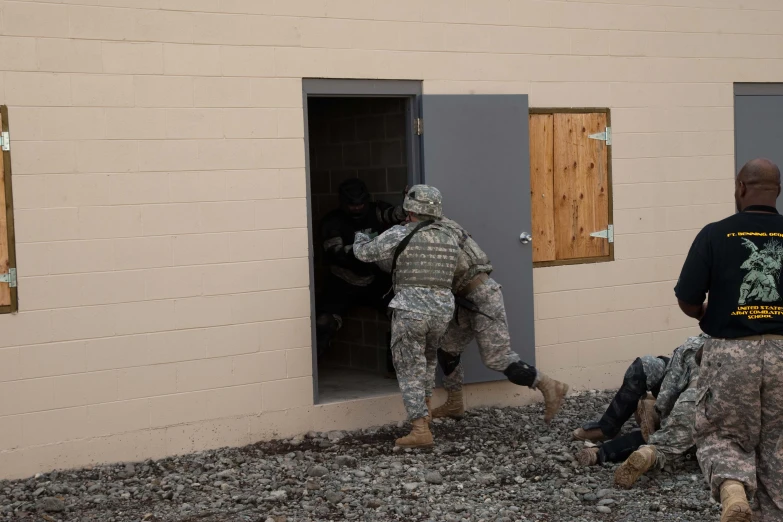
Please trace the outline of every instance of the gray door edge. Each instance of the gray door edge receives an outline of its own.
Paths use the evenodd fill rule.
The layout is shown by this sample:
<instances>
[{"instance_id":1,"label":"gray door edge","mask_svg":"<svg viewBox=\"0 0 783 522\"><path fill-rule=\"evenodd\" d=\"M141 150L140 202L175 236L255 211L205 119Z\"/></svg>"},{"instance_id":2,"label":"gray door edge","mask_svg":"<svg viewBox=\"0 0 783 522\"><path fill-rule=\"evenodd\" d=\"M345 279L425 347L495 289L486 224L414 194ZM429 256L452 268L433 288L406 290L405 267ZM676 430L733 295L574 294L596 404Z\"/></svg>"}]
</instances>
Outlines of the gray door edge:
<instances>
[{"instance_id":1,"label":"gray door edge","mask_svg":"<svg viewBox=\"0 0 783 522\"><path fill-rule=\"evenodd\" d=\"M734 83L734 96L760 96L783 95L783 83Z\"/></svg>"}]
</instances>

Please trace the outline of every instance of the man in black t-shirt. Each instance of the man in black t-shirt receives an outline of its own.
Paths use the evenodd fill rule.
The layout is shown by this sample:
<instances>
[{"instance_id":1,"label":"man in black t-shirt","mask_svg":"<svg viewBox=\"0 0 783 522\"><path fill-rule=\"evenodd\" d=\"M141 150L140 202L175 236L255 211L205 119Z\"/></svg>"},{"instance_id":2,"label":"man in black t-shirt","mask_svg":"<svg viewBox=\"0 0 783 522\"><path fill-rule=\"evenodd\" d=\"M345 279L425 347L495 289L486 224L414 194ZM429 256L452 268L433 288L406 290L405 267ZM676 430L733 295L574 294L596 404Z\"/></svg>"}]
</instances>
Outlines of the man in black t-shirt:
<instances>
[{"instance_id":1,"label":"man in black t-shirt","mask_svg":"<svg viewBox=\"0 0 783 522\"><path fill-rule=\"evenodd\" d=\"M745 164L736 179L735 192L738 213L721 221L707 225L695 238L674 291L680 307L689 316L700 320L701 330L713 337L705 343L701 366L695 428L699 462L716 499L720 499L723 511L721 522L749 522L752 516L748 498L756 497L757 521L783 521L783 298L780 278L783 265L783 219L774 207L781 190L779 168L768 160L758 159Z\"/></svg>"}]
</instances>

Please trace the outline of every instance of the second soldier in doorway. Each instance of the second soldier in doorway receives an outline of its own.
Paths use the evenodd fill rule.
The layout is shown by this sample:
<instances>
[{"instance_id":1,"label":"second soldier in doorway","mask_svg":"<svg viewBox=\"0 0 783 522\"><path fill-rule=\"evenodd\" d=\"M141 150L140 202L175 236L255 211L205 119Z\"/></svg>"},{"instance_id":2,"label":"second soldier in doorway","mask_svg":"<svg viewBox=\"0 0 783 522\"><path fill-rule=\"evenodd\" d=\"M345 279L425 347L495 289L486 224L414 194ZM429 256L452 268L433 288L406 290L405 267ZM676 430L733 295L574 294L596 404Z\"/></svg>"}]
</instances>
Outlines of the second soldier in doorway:
<instances>
[{"instance_id":1,"label":"second soldier in doorway","mask_svg":"<svg viewBox=\"0 0 783 522\"><path fill-rule=\"evenodd\" d=\"M533 366L521 361L519 355L512 350L501 286L490 277L492 266L488 257L467 231L454 221L446 218L441 221L454 235L461 249L452 289L456 297L457 309L438 353L438 359L444 374L444 387L448 394L446 403L432 411L432 416L459 418L464 415L464 402L462 389L464 373L459 357L472 340L476 339L481 357L485 366L495 371L502 372L512 383L541 391L545 402L545 422L549 423L560 408L569 388L566 384L554 380L542 373Z\"/></svg>"},{"instance_id":2,"label":"second soldier in doorway","mask_svg":"<svg viewBox=\"0 0 783 522\"><path fill-rule=\"evenodd\" d=\"M403 226L395 226L374 239L361 232L356 234L352 250L357 259L372 264L392 259L392 275L395 295L388 307L393 308L392 325L392 354L405 408L412 427L410 434L395 441L401 447L426 447L434 444L429 425L430 417L428 399L432 392L436 367L436 350L454 313L454 298L451 289L460 249L450 230L441 223L442 211L442 196L436 188L425 185L415 185L406 195L403 206L410 222Z\"/></svg>"},{"instance_id":3,"label":"second soldier in doorway","mask_svg":"<svg viewBox=\"0 0 783 522\"><path fill-rule=\"evenodd\" d=\"M368 306L385 314L390 298L385 295L391 284L389 277L375 266L357 260L352 250L355 232L362 231L371 238L404 221L406 216L402 207L395 207L383 201L371 201L371 196L364 182L356 178L350 178L341 183L338 189L340 206L325 216L322 221L322 230L324 259L329 268L323 291L316 304L317 314L316 325L318 356L322 356L328 348L333 338L342 325L342 317L352 306Z\"/></svg>"}]
</instances>

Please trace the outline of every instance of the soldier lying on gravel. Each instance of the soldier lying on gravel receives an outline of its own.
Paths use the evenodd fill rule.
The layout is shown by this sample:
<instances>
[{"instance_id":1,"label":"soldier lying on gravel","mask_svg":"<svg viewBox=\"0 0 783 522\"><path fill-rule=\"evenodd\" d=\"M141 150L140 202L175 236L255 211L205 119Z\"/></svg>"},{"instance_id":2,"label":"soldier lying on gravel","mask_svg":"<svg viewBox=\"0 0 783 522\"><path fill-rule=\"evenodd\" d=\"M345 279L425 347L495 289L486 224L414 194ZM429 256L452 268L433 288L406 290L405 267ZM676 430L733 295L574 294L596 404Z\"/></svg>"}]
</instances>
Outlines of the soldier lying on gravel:
<instances>
[{"instance_id":1,"label":"soldier lying on gravel","mask_svg":"<svg viewBox=\"0 0 783 522\"><path fill-rule=\"evenodd\" d=\"M663 363L663 359L647 356L638 359L630 366L623 383L607 411L600 421L587 424L573 433L574 439L598 442L613 438L599 447L587 448L577 453L577 458L582 465L602 464L606 462L626 462L616 471L615 480L618 486L630 488L643 473L654 467L660 469L665 465L667 458L683 455L694 446L693 430L699 368L698 363L702 347L708 336L703 334L690 338L673 352L672 358ZM637 407L637 421L643 429L615 438L623 423L630 418L633 407ZM639 400L649 391L656 396L656 400ZM656 431L660 422L661 429Z\"/></svg>"}]
</instances>

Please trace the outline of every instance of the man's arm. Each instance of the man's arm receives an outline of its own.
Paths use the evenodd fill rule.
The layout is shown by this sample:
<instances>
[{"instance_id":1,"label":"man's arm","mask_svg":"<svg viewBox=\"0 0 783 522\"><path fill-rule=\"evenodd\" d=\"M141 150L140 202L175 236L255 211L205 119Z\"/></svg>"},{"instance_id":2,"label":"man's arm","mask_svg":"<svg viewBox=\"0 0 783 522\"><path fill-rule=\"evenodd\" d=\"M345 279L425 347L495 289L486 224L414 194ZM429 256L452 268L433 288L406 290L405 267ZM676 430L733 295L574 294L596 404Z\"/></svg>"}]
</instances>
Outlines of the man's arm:
<instances>
[{"instance_id":1,"label":"man's arm","mask_svg":"<svg viewBox=\"0 0 783 522\"><path fill-rule=\"evenodd\" d=\"M352 251L352 245L344 245L339 230L325 227L323 233L324 240L323 245L325 261L330 264L336 265L349 270L354 270L364 265L363 263L356 259Z\"/></svg>"},{"instance_id":2,"label":"man's arm","mask_svg":"<svg viewBox=\"0 0 783 522\"><path fill-rule=\"evenodd\" d=\"M680 309L688 316L700 320L704 317L707 307L705 302L709 289L711 277L712 253L709 241L709 233L710 225L707 225L696 237L688 253L675 289L675 293Z\"/></svg>"},{"instance_id":3,"label":"man's arm","mask_svg":"<svg viewBox=\"0 0 783 522\"><path fill-rule=\"evenodd\" d=\"M678 298L678 304L680 308L687 316L691 317L700 321L704 316L706 312L707 308L707 303L699 304L690 304Z\"/></svg>"},{"instance_id":4,"label":"man's arm","mask_svg":"<svg viewBox=\"0 0 783 522\"><path fill-rule=\"evenodd\" d=\"M407 217L406 211L400 206L394 206L382 201L378 201L376 204L376 217L381 224L385 226L397 225L405 221Z\"/></svg>"},{"instance_id":5,"label":"man's arm","mask_svg":"<svg viewBox=\"0 0 783 522\"><path fill-rule=\"evenodd\" d=\"M353 253L358 260L365 262L376 262L392 258L395 250L400 243L408 235L408 230L404 226L397 225L372 240L367 234L361 233L356 233L353 248Z\"/></svg>"},{"instance_id":6,"label":"man's arm","mask_svg":"<svg viewBox=\"0 0 783 522\"><path fill-rule=\"evenodd\" d=\"M683 354L687 345L682 345L675 350L669 362L656 399L655 407L661 418L665 417L669 414L682 390L681 383L683 376L687 369L684 364L683 359Z\"/></svg>"}]
</instances>

